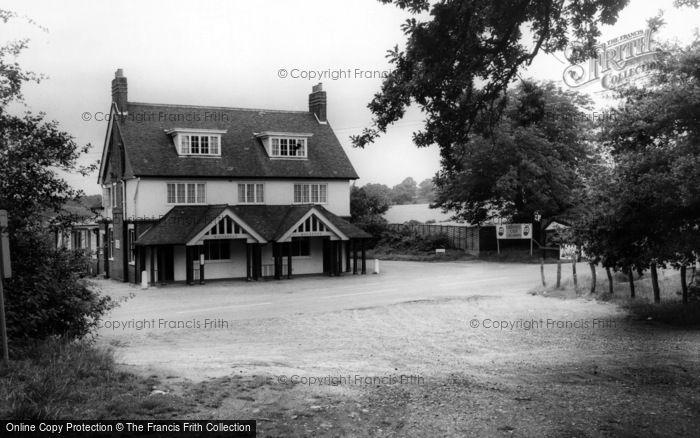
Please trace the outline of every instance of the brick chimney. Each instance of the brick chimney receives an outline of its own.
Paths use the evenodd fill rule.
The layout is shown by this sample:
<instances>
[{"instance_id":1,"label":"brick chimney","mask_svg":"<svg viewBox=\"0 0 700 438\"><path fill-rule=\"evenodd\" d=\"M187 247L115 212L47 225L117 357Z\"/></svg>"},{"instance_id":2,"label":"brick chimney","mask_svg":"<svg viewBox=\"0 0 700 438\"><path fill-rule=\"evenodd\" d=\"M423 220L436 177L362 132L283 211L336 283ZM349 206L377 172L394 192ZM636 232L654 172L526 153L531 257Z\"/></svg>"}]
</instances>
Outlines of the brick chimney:
<instances>
[{"instance_id":1,"label":"brick chimney","mask_svg":"<svg viewBox=\"0 0 700 438\"><path fill-rule=\"evenodd\" d=\"M312 91L309 95L309 111L315 114L319 121L323 123L327 122L327 117L326 113L327 107L327 101L326 92L322 88L322 83L318 83L318 84L312 87Z\"/></svg>"},{"instance_id":2,"label":"brick chimney","mask_svg":"<svg viewBox=\"0 0 700 438\"><path fill-rule=\"evenodd\" d=\"M115 77L112 81L112 100L117 106L119 113L128 113L127 102L127 78L123 76L123 71L120 67L115 73Z\"/></svg>"}]
</instances>

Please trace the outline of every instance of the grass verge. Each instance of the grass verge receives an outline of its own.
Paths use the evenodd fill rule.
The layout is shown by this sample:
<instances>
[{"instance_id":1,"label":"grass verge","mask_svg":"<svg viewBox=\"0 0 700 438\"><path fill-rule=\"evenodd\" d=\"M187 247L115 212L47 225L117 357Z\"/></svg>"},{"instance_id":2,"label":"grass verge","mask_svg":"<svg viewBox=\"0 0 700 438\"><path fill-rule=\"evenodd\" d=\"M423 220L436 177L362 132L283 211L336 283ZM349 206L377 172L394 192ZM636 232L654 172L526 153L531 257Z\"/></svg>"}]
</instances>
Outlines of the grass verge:
<instances>
[{"instance_id":1,"label":"grass verge","mask_svg":"<svg viewBox=\"0 0 700 438\"><path fill-rule=\"evenodd\" d=\"M578 263L577 287L574 287L570 264L563 264L562 269L562 281L558 289L553 279L547 279L547 286L540 285L530 290L530 294L566 299L581 298L612 302L627 310L630 314L639 319L654 321L676 326L691 327L700 327L700 301L693 300L688 304L684 305L681 300L681 289L679 272L674 270L659 270L660 303L654 303L651 277L648 273L639 278L635 273L635 298L631 298L630 289L626 277L618 273L613 276L613 294L609 294L609 284L605 272L597 271L595 293L590 293L591 285L591 274L587 272L581 273L582 269L589 269L585 263Z\"/></svg>"},{"instance_id":2,"label":"grass verge","mask_svg":"<svg viewBox=\"0 0 700 438\"><path fill-rule=\"evenodd\" d=\"M0 371L0 418L17 420L96 419L142 419L163 418L169 415L174 417L187 410L188 403L182 398L165 394L150 395L157 381L142 378L117 370L111 351L96 348L86 342L68 342L58 339L52 339L23 350L22 359L12 360L9 367Z\"/></svg>"}]
</instances>

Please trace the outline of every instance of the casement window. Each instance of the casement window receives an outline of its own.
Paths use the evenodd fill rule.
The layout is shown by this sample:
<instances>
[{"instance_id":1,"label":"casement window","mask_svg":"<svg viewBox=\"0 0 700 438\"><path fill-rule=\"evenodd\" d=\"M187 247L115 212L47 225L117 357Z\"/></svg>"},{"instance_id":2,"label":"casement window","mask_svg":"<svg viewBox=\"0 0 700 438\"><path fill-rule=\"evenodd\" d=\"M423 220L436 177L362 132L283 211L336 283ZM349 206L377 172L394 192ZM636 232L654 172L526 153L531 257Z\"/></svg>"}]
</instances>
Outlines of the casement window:
<instances>
[{"instance_id":1,"label":"casement window","mask_svg":"<svg viewBox=\"0 0 700 438\"><path fill-rule=\"evenodd\" d=\"M112 187L105 187L104 190L104 195L103 206L108 209L111 205L112 207L113 199Z\"/></svg>"},{"instance_id":2,"label":"casement window","mask_svg":"<svg viewBox=\"0 0 700 438\"><path fill-rule=\"evenodd\" d=\"M116 183L112 183L112 186L110 190L111 207L114 208L116 208L117 204L116 185Z\"/></svg>"},{"instance_id":3,"label":"casement window","mask_svg":"<svg viewBox=\"0 0 700 438\"><path fill-rule=\"evenodd\" d=\"M180 143L179 153L182 155L213 155L217 156L220 155L220 136L218 135L181 134L179 137Z\"/></svg>"},{"instance_id":4,"label":"casement window","mask_svg":"<svg viewBox=\"0 0 700 438\"><path fill-rule=\"evenodd\" d=\"M294 203L307 203L322 204L327 203L327 184L294 184Z\"/></svg>"},{"instance_id":5,"label":"casement window","mask_svg":"<svg viewBox=\"0 0 700 438\"><path fill-rule=\"evenodd\" d=\"M230 244L228 240L204 240L203 251L205 260L227 260L231 258L230 249Z\"/></svg>"},{"instance_id":6,"label":"casement window","mask_svg":"<svg viewBox=\"0 0 700 438\"><path fill-rule=\"evenodd\" d=\"M306 138L276 137L270 137L270 157L294 157L307 158L307 151Z\"/></svg>"},{"instance_id":7,"label":"casement window","mask_svg":"<svg viewBox=\"0 0 700 438\"><path fill-rule=\"evenodd\" d=\"M128 260L129 264L134 264L135 262L135 231L133 228L129 228L127 232L128 254Z\"/></svg>"},{"instance_id":8,"label":"casement window","mask_svg":"<svg viewBox=\"0 0 700 438\"><path fill-rule=\"evenodd\" d=\"M206 203L206 183L167 183L167 198L166 202L169 204L201 204Z\"/></svg>"},{"instance_id":9,"label":"casement window","mask_svg":"<svg viewBox=\"0 0 700 438\"><path fill-rule=\"evenodd\" d=\"M310 248L310 237L302 237L300 238L293 238L290 245L283 245L282 248L283 257L287 257L289 255L290 249L292 257L299 257L310 256L311 253Z\"/></svg>"},{"instance_id":10,"label":"casement window","mask_svg":"<svg viewBox=\"0 0 700 438\"><path fill-rule=\"evenodd\" d=\"M242 183L238 185L238 203L244 203L248 204L257 203L264 203L264 184L260 183Z\"/></svg>"}]
</instances>

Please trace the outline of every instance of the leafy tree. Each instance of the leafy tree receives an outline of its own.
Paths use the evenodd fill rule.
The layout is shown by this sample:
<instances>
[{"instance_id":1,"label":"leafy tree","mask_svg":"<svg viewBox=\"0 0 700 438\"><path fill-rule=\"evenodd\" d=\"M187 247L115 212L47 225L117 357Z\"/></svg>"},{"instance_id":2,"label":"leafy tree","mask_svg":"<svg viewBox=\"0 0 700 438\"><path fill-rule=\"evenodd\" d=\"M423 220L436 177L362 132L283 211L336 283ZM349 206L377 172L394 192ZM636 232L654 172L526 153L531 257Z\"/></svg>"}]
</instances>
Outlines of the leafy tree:
<instances>
[{"instance_id":1,"label":"leafy tree","mask_svg":"<svg viewBox=\"0 0 700 438\"><path fill-rule=\"evenodd\" d=\"M387 197L367 189L367 186L360 188L353 186L351 189L350 205L351 215L351 221L357 221L362 218L365 218L369 216L381 216L388 210L390 201Z\"/></svg>"},{"instance_id":2,"label":"leafy tree","mask_svg":"<svg viewBox=\"0 0 700 438\"><path fill-rule=\"evenodd\" d=\"M457 217L471 223L480 223L495 217L511 218L515 221L532 221L536 210L544 217L553 217L565 213L576 205L577 192L583 188L581 175L592 162L593 151L589 143L590 121L581 110L590 104L588 98L571 91L564 91L550 83L523 82L511 93L503 97L504 115L491 136L476 135L455 149L458 153L457 168L443 168L436 176L437 195L435 203L444 209L453 211Z\"/></svg>"},{"instance_id":3,"label":"leafy tree","mask_svg":"<svg viewBox=\"0 0 700 438\"><path fill-rule=\"evenodd\" d=\"M54 335L79 337L87 334L97 318L110 307L109 299L99 295L75 273L83 270L84 256L54 249L48 230L66 223L71 217L61 209L67 201L77 201L82 192L72 188L55 173L57 169L86 175L94 166L79 168L76 161L90 146L79 146L68 133L61 131L55 121L45 121L43 114L36 115L28 112L20 116L10 114L6 109L11 102L22 102L21 87L26 81L40 81L40 76L22 69L17 62L8 59L16 57L27 44L25 39L0 47L0 153L0 209L7 209L11 220L8 227L15 275L6 282L7 323L11 341L15 346L22 340L39 339ZM12 12L0 11L0 19L4 24L16 16Z\"/></svg>"},{"instance_id":4,"label":"leafy tree","mask_svg":"<svg viewBox=\"0 0 700 438\"><path fill-rule=\"evenodd\" d=\"M417 189L417 184L415 180L411 177L407 177L399 184L395 185L392 189L391 199L393 203L401 205L404 204L410 204L414 203L416 199Z\"/></svg>"},{"instance_id":5,"label":"leafy tree","mask_svg":"<svg viewBox=\"0 0 700 438\"><path fill-rule=\"evenodd\" d=\"M379 240L381 236L386 230L387 221L382 215L389 209L390 201L387 192L389 191L388 187L377 184L369 184L360 188L353 186L351 189L350 204L351 212L351 222L358 226L373 236L374 238L370 245L373 246Z\"/></svg>"},{"instance_id":6,"label":"leafy tree","mask_svg":"<svg viewBox=\"0 0 700 438\"><path fill-rule=\"evenodd\" d=\"M685 283L685 266L695 259L700 245L700 193L697 182L700 177L700 127L697 122L700 118L700 41L696 40L688 47L671 46L659 54L660 70L652 76L646 87L630 87L620 90L619 95L623 103L616 117L605 124L601 135L615 165L609 169L609 177L589 190L584 199L588 209L578 227L580 237L589 252L600 257L604 265L645 270L650 268L655 301L660 301L657 268L669 264L682 271L684 299L687 303L687 287Z\"/></svg>"},{"instance_id":7,"label":"leafy tree","mask_svg":"<svg viewBox=\"0 0 700 438\"><path fill-rule=\"evenodd\" d=\"M392 124L403 117L408 106L415 102L427 116L424 129L414 134L414 142L418 147L436 144L440 147L444 171L460 170L462 146L468 143L471 133L488 134L498 120L504 104L502 96L520 70L527 66L542 51L550 53L572 47L571 58L574 63L595 55L596 38L600 35L599 25L613 25L629 0L544 0L535 2L518 0L442 0L432 3L426 0L379 0L383 3L391 3L416 15L429 12L431 18L423 21L413 16L401 27L407 39L404 51L396 47L387 54L394 68L384 80L380 91L368 105L373 115L373 126L352 139L356 146L363 147L372 142ZM527 30L534 44L525 43L523 35Z\"/></svg>"},{"instance_id":8,"label":"leafy tree","mask_svg":"<svg viewBox=\"0 0 700 438\"><path fill-rule=\"evenodd\" d=\"M433 203L435 199L435 184L431 178L427 178L421 182L418 186L417 197L417 202L422 203Z\"/></svg>"}]
</instances>

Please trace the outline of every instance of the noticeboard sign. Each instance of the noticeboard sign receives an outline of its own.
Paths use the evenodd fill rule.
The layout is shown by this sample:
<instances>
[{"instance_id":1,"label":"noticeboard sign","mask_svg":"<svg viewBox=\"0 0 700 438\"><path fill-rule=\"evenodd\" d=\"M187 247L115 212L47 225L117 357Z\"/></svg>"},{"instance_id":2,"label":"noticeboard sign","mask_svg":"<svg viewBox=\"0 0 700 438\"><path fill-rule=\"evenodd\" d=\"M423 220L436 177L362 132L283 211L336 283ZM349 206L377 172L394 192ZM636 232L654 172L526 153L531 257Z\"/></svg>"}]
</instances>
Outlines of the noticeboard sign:
<instances>
[{"instance_id":1,"label":"noticeboard sign","mask_svg":"<svg viewBox=\"0 0 700 438\"><path fill-rule=\"evenodd\" d=\"M504 224L496 226L497 239L532 239L532 223L519 223L517 224Z\"/></svg>"}]
</instances>

